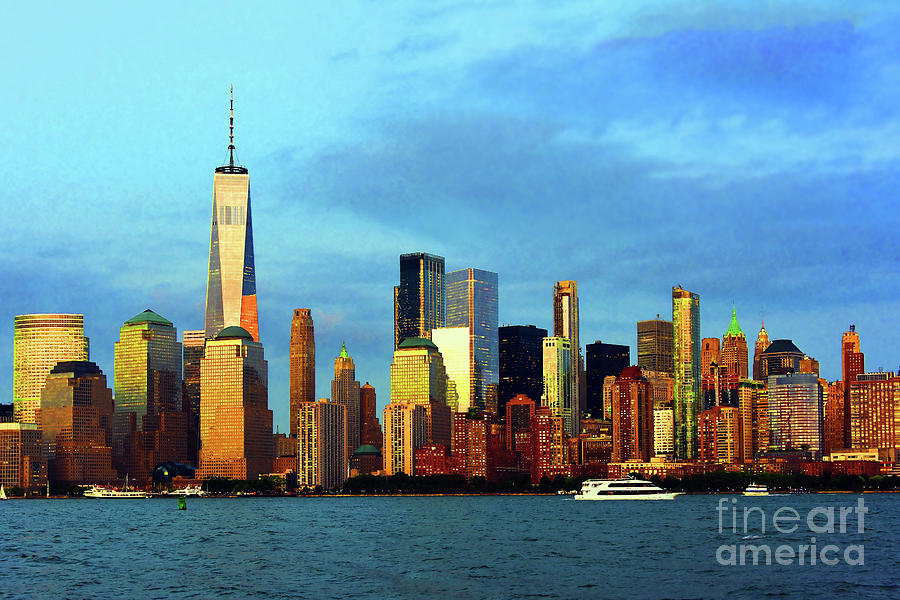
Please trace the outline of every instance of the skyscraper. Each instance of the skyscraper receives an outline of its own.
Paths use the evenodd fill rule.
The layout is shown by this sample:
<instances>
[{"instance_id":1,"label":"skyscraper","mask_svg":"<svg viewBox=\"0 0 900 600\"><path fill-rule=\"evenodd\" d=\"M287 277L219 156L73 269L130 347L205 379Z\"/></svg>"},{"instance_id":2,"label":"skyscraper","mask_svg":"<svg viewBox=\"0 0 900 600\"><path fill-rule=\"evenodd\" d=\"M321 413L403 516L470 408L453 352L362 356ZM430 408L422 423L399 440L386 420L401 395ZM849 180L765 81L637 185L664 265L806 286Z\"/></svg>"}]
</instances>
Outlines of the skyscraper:
<instances>
[{"instance_id":1,"label":"skyscraper","mask_svg":"<svg viewBox=\"0 0 900 600\"><path fill-rule=\"evenodd\" d=\"M749 375L748 364L748 349L746 337L742 331L736 316L736 309L733 308L731 321L723 337L721 357L721 364L725 366L729 375L735 375L740 379L747 379Z\"/></svg>"},{"instance_id":2,"label":"skyscraper","mask_svg":"<svg viewBox=\"0 0 900 600\"><path fill-rule=\"evenodd\" d=\"M771 448L778 450L809 450L815 459L822 458L823 438L823 390L818 377L812 374L787 373L771 375L768 379L768 408Z\"/></svg>"},{"instance_id":3,"label":"skyscraper","mask_svg":"<svg viewBox=\"0 0 900 600\"><path fill-rule=\"evenodd\" d=\"M432 340L437 347L441 354L448 378L447 403L454 412L467 412L472 404L472 395L473 387L472 382L474 365L470 355L471 342L470 327L448 327L436 328L432 330Z\"/></svg>"},{"instance_id":4,"label":"skyscraper","mask_svg":"<svg viewBox=\"0 0 900 600\"><path fill-rule=\"evenodd\" d=\"M184 330L182 335L183 377L183 402L190 415L189 424L190 445L189 450L191 464L197 464L197 452L199 448L200 422L200 365L204 354L205 344L205 330Z\"/></svg>"},{"instance_id":5,"label":"skyscraper","mask_svg":"<svg viewBox=\"0 0 900 600\"><path fill-rule=\"evenodd\" d=\"M554 287L553 305L554 325L554 336L567 338L570 342L571 362L571 386L573 401L574 429L576 433L580 426L580 419L585 410L585 400L581 394L581 384L584 368L579 339L579 316L577 282L573 280L557 281Z\"/></svg>"},{"instance_id":6,"label":"skyscraper","mask_svg":"<svg viewBox=\"0 0 900 600\"><path fill-rule=\"evenodd\" d=\"M340 488L346 479L348 462L346 436L348 425L346 406L322 399L317 402L301 402L298 406L297 448L298 454L298 485L308 487L321 486L326 489Z\"/></svg>"},{"instance_id":7,"label":"skyscraper","mask_svg":"<svg viewBox=\"0 0 900 600\"><path fill-rule=\"evenodd\" d=\"M699 295L674 286L672 290L673 306L673 338L674 398L675 454L677 458L692 459L697 457L697 417L700 407L700 354L701 348Z\"/></svg>"},{"instance_id":8,"label":"skyscraper","mask_svg":"<svg viewBox=\"0 0 900 600\"><path fill-rule=\"evenodd\" d=\"M115 346L115 372L114 376L115 414L113 433L115 442L114 463L122 474L128 474L137 479L148 477L155 465L165 461L185 462L189 460L189 415L182 402L182 344L177 341L176 329L171 322L148 309L126 321L120 329L120 337Z\"/></svg>"},{"instance_id":9,"label":"skyscraper","mask_svg":"<svg viewBox=\"0 0 900 600\"><path fill-rule=\"evenodd\" d=\"M391 367L391 404L412 404L421 405L425 411L426 425L425 443L449 443L451 434L451 413L447 400L448 378L441 354L435 344L430 340L422 338L406 338L395 351ZM387 444L388 424L385 420L385 444ZM383 449L386 462L388 459L388 448Z\"/></svg>"},{"instance_id":10,"label":"skyscraper","mask_svg":"<svg viewBox=\"0 0 900 600\"><path fill-rule=\"evenodd\" d=\"M708 375L713 372L713 365L721 366L721 355L720 340L717 338L702 338L701 343L701 364L700 369L701 377Z\"/></svg>"},{"instance_id":11,"label":"skyscraper","mask_svg":"<svg viewBox=\"0 0 900 600\"><path fill-rule=\"evenodd\" d=\"M430 333L432 329L445 326L445 299L444 258L426 253L409 253L400 255L400 284L394 290L395 337L394 344L395 350L403 340L410 337L430 339Z\"/></svg>"},{"instance_id":12,"label":"skyscraper","mask_svg":"<svg viewBox=\"0 0 900 600\"><path fill-rule=\"evenodd\" d=\"M520 394L525 395L538 405L543 392L543 340L547 335L547 330L530 325L513 325L498 328L499 368L500 378L498 400L498 412L505 414L505 404L514 397Z\"/></svg>"},{"instance_id":13,"label":"skyscraper","mask_svg":"<svg viewBox=\"0 0 900 600\"><path fill-rule=\"evenodd\" d=\"M640 367L626 367L614 383L612 394L612 462L619 462L636 459L647 461L654 455L653 440L653 410L650 383L642 375Z\"/></svg>"},{"instance_id":14,"label":"skyscraper","mask_svg":"<svg viewBox=\"0 0 900 600\"><path fill-rule=\"evenodd\" d=\"M587 394L585 411L593 418L602 419L604 414L603 399L604 379L608 376L618 377L630 363L630 347L624 345L606 344L597 339L596 343L585 345L586 363L585 374Z\"/></svg>"},{"instance_id":15,"label":"skyscraper","mask_svg":"<svg viewBox=\"0 0 900 600\"><path fill-rule=\"evenodd\" d=\"M865 356L861 351L859 334L855 330L855 325L850 325L849 331L843 333L841 346L842 366L842 375L844 395L844 448L852 448L851 421L851 387L858 375L865 372Z\"/></svg>"},{"instance_id":16,"label":"skyscraper","mask_svg":"<svg viewBox=\"0 0 900 600\"><path fill-rule=\"evenodd\" d=\"M259 335L249 179L248 169L234 164L234 138L233 97L232 93L230 116L229 157L228 164L215 168L206 306L206 339L214 339L223 328L230 326L240 326L251 334L253 341L259 342Z\"/></svg>"},{"instance_id":17,"label":"skyscraper","mask_svg":"<svg viewBox=\"0 0 900 600\"><path fill-rule=\"evenodd\" d=\"M289 367L290 371L289 376L290 393L289 408L290 432L292 436L296 436L298 412L302 402L315 402L315 351L314 326L310 309L299 308L294 310L292 317L289 349L290 361Z\"/></svg>"},{"instance_id":18,"label":"skyscraper","mask_svg":"<svg viewBox=\"0 0 900 600\"><path fill-rule=\"evenodd\" d=\"M658 314L656 319L637 322L637 342L638 364L642 369L673 375L673 322L660 319Z\"/></svg>"},{"instance_id":19,"label":"skyscraper","mask_svg":"<svg viewBox=\"0 0 900 600\"><path fill-rule=\"evenodd\" d=\"M246 480L271 471L273 457L272 412L267 405L267 363L262 345L254 341L250 333L241 327L229 326L219 332L215 339L207 341L205 354L201 364L201 445L197 478L222 477Z\"/></svg>"},{"instance_id":20,"label":"skyscraper","mask_svg":"<svg viewBox=\"0 0 900 600\"><path fill-rule=\"evenodd\" d=\"M116 474L112 467L112 449L110 445L110 423L113 412L112 392L107 386L106 377L95 363L87 361L65 361L57 363L47 376L46 385L41 393L40 408L35 412L42 434L42 443L48 463L48 477L53 481L73 484L106 483L116 478Z\"/></svg>"},{"instance_id":21,"label":"skyscraper","mask_svg":"<svg viewBox=\"0 0 900 600\"><path fill-rule=\"evenodd\" d=\"M360 441L361 445L371 445L380 451L383 444L383 435L380 422L377 415L376 404L376 389L367 382L360 389L360 402L361 424Z\"/></svg>"},{"instance_id":22,"label":"skyscraper","mask_svg":"<svg viewBox=\"0 0 900 600\"><path fill-rule=\"evenodd\" d=\"M772 342L760 356L760 371L767 379L773 375L784 375L790 373L798 373L801 371L800 366L800 362L806 355L789 339L777 339Z\"/></svg>"},{"instance_id":23,"label":"skyscraper","mask_svg":"<svg viewBox=\"0 0 900 600\"><path fill-rule=\"evenodd\" d=\"M384 464L384 475L391 475L402 472L412 476L415 472L415 464L414 455L416 449L426 444L426 435L427 423L426 410L423 405L410 402L395 403L391 402L384 408L384 447L382 452Z\"/></svg>"},{"instance_id":24,"label":"skyscraper","mask_svg":"<svg viewBox=\"0 0 900 600\"><path fill-rule=\"evenodd\" d=\"M446 327L469 327L469 360L471 364L472 377L470 383L470 405L493 414L497 414L497 397L499 377L498 352L498 273L471 268L446 273Z\"/></svg>"},{"instance_id":25,"label":"skyscraper","mask_svg":"<svg viewBox=\"0 0 900 600\"><path fill-rule=\"evenodd\" d=\"M349 458L360 444L360 384L355 379L355 367L352 357L347 353L346 345L342 343L342 348L334 363L334 378L331 384L332 402L346 407L346 418L347 422L346 433L347 450L345 456Z\"/></svg>"},{"instance_id":26,"label":"skyscraper","mask_svg":"<svg viewBox=\"0 0 900 600\"><path fill-rule=\"evenodd\" d=\"M546 337L543 342L543 368L544 390L541 406L549 408L552 414L563 419L566 434L571 437L578 434L580 427L580 421L578 417L575 402L575 396L573 388L574 380L571 373L573 368L571 361L573 354L570 340L565 337Z\"/></svg>"},{"instance_id":27,"label":"skyscraper","mask_svg":"<svg viewBox=\"0 0 900 600\"><path fill-rule=\"evenodd\" d=\"M851 442L849 447L857 449L868 449L875 448L894 451L900 447L900 382L900 377L890 372L859 373L856 380L850 384Z\"/></svg>"},{"instance_id":28,"label":"skyscraper","mask_svg":"<svg viewBox=\"0 0 900 600\"><path fill-rule=\"evenodd\" d=\"M759 381L767 381L763 371L762 359L762 355L770 344L769 336L765 328L764 323L762 323L755 345L754 351L753 374L753 379Z\"/></svg>"},{"instance_id":29,"label":"skyscraper","mask_svg":"<svg viewBox=\"0 0 900 600\"><path fill-rule=\"evenodd\" d=\"M13 366L13 385L14 417L17 422L36 423L35 412L40 404L42 390L45 386L48 374L59 361L86 361L89 357L89 340L84 335L84 319L82 314L27 314L14 317Z\"/></svg>"}]
</instances>

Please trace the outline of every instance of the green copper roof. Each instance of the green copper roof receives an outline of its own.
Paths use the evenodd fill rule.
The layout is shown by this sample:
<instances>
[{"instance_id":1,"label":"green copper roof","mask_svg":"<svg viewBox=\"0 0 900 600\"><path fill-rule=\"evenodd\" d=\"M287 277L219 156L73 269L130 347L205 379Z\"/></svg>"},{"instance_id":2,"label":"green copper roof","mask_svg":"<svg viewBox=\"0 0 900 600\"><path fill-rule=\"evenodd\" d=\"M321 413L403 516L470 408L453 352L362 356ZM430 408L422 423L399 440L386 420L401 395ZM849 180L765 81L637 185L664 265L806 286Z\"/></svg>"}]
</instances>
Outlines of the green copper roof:
<instances>
[{"instance_id":1,"label":"green copper roof","mask_svg":"<svg viewBox=\"0 0 900 600\"><path fill-rule=\"evenodd\" d=\"M357 456L364 455L378 455L382 453L375 447L369 444L365 444L360 446L355 450L353 454Z\"/></svg>"},{"instance_id":2,"label":"green copper roof","mask_svg":"<svg viewBox=\"0 0 900 600\"><path fill-rule=\"evenodd\" d=\"M725 334L725 337L745 337L738 322L736 315L736 310L734 307L732 313L732 318L729 326Z\"/></svg>"},{"instance_id":3,"label":"green copper roof","mask_svg":"<svg viewBox=\"0 0 900 600\"><path fill-rule=\"evenodd\" d=\"M398 345L398 349L407 348L430 348L438 351L438 347L430 340L423 338L413 337L406 339Z\"/></svg>"},{"instance_id":4,"label":"green copper roof","mask_svg":"<svg viewBox=\"0 0 900 600\"><path fill-rule=\"evenodd\" d=\"M346 347L345 342L342 342L342 348L339 355L340 358L348 358L349 356Z\"/></svg>"},{"instance_id":5,"label":"green copper roof","mask_svg":"<svg viewBox=\"0 0 900 600\"><path fill-rule=\"evenodd\" d=\"M149 309L148 309L126 321L125 322L126 325L131 324L136 324L153 323L172 326L172 322L171 322Z\"/></svg>"},{"instance_id":6,"label":"green copper roof","mask_svg":"<svg viewBox=\"0 0 900 600\"><path fill-rule=\"evenodd\" d=\"M226 339L232 339L236 338L252 340L252 335L244 328L237 326L230 326L221 330L216 336L215 340Z\"/></svg>"}]
</instances>

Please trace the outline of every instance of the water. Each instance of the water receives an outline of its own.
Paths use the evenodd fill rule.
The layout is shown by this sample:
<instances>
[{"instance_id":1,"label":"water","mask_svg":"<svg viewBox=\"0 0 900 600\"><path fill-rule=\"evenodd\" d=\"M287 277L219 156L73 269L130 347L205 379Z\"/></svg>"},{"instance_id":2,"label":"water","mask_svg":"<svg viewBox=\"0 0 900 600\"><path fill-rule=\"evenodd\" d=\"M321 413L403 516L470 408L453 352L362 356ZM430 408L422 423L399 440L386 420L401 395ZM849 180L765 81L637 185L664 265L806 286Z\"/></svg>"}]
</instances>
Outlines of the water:
<instances>
[{"instance_id":1,"label":"water","mask_svg":"<svg viewBox=\"0 0 900 600\"><path fill-rule=\"evenodd\" d=\"M19 500L0 503L0 596L19 598L457 598L769 598L808 597L900 598L900 494L822 494L753 498L737 496L681 496L672 501L573 502L571 496L188 499L188 510L179 512L176 499L130 500ZM864 565L780 565L721 566L715 556L721 544L807 545L812 534L819 545L864 545ZM804 521L813 506L855 506L860 497L866 502L865 531L857 534L855 515L849 517L847 533L811 534ZM758 506L768 513L768 531L757 540L743 541L740 507ZM789 535L771 531L771 516L779 506L792 506L804 519L798 531ZM738 534L731 532L731 498L738 500ZM725 508L721 535L716 507L721 499ZM759 535L758 516L748 533Z\"/></svg>"}]
</instances>

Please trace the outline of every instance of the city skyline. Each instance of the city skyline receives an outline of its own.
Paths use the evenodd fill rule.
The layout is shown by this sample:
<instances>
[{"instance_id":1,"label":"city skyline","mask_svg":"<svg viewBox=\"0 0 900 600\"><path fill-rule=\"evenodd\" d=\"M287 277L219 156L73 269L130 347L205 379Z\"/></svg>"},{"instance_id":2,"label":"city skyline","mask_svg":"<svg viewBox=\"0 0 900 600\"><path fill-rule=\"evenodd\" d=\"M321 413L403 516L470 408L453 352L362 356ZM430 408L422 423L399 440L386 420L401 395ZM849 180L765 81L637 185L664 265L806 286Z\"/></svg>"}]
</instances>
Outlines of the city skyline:
<instances>
[{"instance_id":1,"label":"city skyline","mask_svg":"<svg viewBox=\"0 0 900 600\"><path fill-rule=\"evenodd\" d=\"M841 378L840 335L855 323L869 371L897 369L891 333L898 331L896 212L889 209L897 181L893 132L900 122L889 104L896 13L833 6L758 9L752 5L685 13L648 3L641 9L517 9L514 25L505 9L456 8L443 20L429 10L399 9L377 17L384 31L340 36L373 15L358 11L295 15L350 43L317 34L300 46L291 27L248 14L243 41L273 39L227 62L220 59L219 24L236 17L191 7L183 25L126 43L125 26L103 44L90 6L58 20L43 52L20 64L0 67L14 94L2 118L8 141L0 146L8 177L2 214L13 227L2 243L4 279L14 284L0 303L0 360L12 364L12 317L32 313L84 314L84 336L91 338L91 360L112 377L114 346L122 321L148 308L169 318L179 331L202 329L209 245L209 169L227 156L226 93L234 82L241 163L252 170L260 334L270 366L269 406L282 433L288 430L288 343L292 310L309 306L317 332L316 397L327 396L332 364L343 339L353 349L358 379L375 385L380 410L390 397L391 299L400 253L426 252L446 257L446 272L476 264L501 276L499 324L533 325L553 331L549 287L555 280L578 280L580 339L628 345L636 358L635 322L669 315L670 288L678 283L703 298L702 336L723 336L735 306L751 343L764 317L770 339L790 339L820 362L822 375L831 381ZM167 59L166 44L202 18L213 22L185 52L204 74L196 80ZM301 59L302 83L271 61L280 43ZM129 78L100 73L118 52L137 66ZM503 242L514 235L542 240L536 251L520 256ZM544 223L576 212L566 236L550 235ZM474 17L497 37L486 41L461 26ZM54 62L64 47L81 69L68 75ZM12 31L2 43L8 54L25 43ZM12 368L0 380L0 393L12 399ZM27 23L38 20L28 7L15 7ZM147 166L150 159L165 166L165 180ZM82 168L62 170L76 151ZM701 56L712 45L721 50L713 57Z\"/></svg>"}]
</instances>

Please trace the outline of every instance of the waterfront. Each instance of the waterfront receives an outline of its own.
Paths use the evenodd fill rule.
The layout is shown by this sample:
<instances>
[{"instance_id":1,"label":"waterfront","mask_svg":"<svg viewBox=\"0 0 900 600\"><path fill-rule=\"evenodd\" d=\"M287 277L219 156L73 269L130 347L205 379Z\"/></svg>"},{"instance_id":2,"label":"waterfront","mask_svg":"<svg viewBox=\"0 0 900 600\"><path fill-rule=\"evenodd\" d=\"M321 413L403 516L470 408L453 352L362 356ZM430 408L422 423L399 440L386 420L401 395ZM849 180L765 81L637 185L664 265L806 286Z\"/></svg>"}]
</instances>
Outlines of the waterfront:
<instances>
[{"instance_id":1,"label":"waterfront","mask_svg":"<svg viewBox=\"0 0 900 600\"><path fill-rule=\"evenodd\" d=\"M187 511L178 511L176 500L36 500L3 502L0 550L0 595L16 598L213 598L662 598L732 598L828 596L894 598L900 591L896 560L900 547L900 498L895 494L821 494L747 498L739 496L682 496L671 502L575 502L568 496L411 497L190 499ZM724 498L727 506L759 507L768 512L787 505L804 514L813 507L854 506L862 497L868 509L864 531L818 535L818 544L865 545L865 565L720 566L715 553L721 544L739 544L744 533L718 532L717 502ZM793 545L809 543L806 527L792 534L767 533L754 542Z\"/></svg>"}]
</instances>

